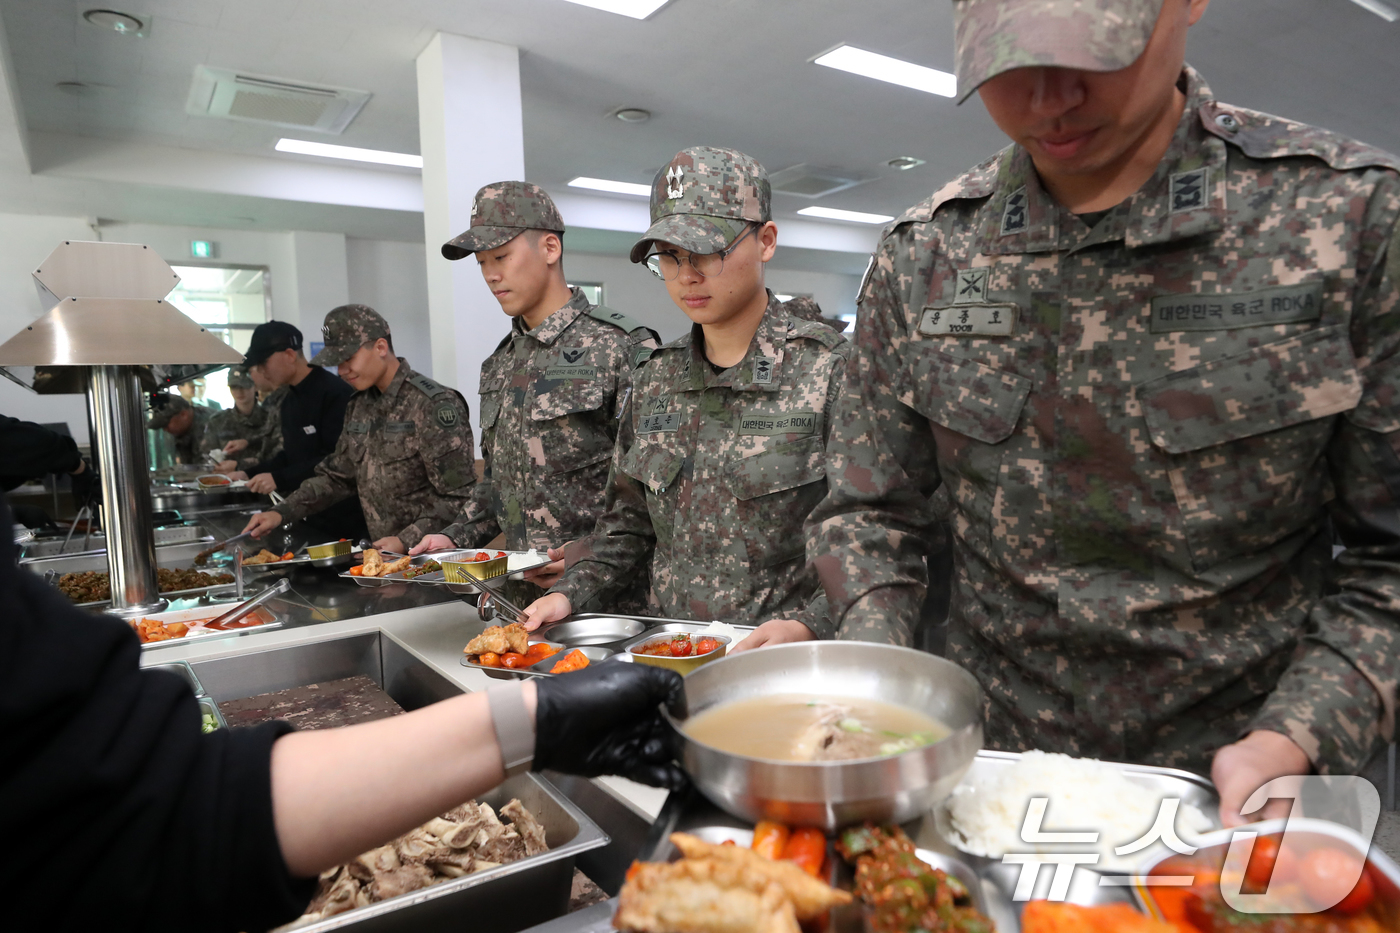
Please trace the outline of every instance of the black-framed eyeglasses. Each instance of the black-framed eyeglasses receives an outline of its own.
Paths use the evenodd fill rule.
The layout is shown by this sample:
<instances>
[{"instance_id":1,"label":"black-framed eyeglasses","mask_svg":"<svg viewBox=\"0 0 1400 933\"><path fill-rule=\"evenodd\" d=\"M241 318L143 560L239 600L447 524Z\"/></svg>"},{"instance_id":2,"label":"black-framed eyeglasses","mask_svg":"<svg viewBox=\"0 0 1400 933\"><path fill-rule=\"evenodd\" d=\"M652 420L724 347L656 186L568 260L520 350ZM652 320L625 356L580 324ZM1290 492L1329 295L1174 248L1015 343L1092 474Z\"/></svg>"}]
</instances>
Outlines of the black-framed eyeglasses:
<instances>
[{"instance_id":1,"label":"black-framed eyeglasses","mask_svg":"<svg viewBox=\"0 0 1400 933\"><path fill-rule=\"evenodd\" d=\"M645 261L647 268L657 277L665 281L676 280L684 263L688 262L698 275L704 278L713 277L722 274L725 259L734 251L745 237L759 226L751 223L745 229L729 246L715 253L692 253L683 258L672 252L655 252L646 256Z\"/></svg>"}]
</instances>

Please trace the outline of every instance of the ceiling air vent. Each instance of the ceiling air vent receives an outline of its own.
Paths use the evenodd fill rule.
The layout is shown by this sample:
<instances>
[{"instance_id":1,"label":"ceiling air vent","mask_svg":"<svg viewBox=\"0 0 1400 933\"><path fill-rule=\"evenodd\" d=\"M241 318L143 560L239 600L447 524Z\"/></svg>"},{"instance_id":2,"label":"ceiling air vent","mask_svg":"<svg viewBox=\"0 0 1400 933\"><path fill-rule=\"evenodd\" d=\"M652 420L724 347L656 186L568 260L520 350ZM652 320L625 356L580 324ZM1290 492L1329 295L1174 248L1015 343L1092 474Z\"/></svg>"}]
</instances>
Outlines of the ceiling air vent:
<instances>
[{"instance_id":1,"label":"ceiling air vent","mask_svg":"<svg viewBox=\"0 0 1400 933\"><path fill-rule=\"evenodd\" d=\"M191 114L225 118L339 134L347 127L371 96L368 92L331 86L323 86L199 65L196 69L186 109Z\"/></svg>"},{"instance_id":2,"label":"ceiling air vent","mask_svg":"<svg viewBox=\"0 0 1400 933\"><path fill-rule=\"evenodd\" d=\"M802 163L769 175L772 191L806 198L814 199L851 188L870 180L839 169L821 168Z\"/></svg>"}]
</instances>

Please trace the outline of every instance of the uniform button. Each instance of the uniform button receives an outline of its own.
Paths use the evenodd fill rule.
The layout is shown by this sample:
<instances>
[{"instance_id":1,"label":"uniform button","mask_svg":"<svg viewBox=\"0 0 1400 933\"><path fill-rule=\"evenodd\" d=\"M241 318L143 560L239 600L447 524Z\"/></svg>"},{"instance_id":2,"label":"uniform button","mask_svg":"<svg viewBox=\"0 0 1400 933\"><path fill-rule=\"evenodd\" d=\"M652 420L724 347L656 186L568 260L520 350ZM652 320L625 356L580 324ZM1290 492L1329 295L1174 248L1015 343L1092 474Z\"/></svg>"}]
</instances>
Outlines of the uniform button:
<instances>
[{"instance_id":1,"label":"uniform button","mask_svg":"<svg viewBox=\"0 0 1400 933\"><path fill-rule=\"evenodd\" d=\"M1227 113L1221 113L1214 119L1218 126L1227 131L1234 132L1240 128L1240 122L1234 115Z\"/></svg>"}]
</instances>

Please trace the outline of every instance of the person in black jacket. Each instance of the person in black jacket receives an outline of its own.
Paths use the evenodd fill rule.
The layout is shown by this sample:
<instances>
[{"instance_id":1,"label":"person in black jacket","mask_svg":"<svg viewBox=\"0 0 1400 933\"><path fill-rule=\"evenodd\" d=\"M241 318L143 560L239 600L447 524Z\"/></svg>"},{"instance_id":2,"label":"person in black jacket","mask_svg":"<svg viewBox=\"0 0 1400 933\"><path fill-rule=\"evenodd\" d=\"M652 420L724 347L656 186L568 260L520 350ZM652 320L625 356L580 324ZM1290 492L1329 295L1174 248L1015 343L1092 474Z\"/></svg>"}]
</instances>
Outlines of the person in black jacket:
<instances>
[{"instance_id":1,"label":"person in black jacket","mask_svg":"<svg viewBox=\"0 0 1400 933\"><path fill-rule=\"evenodd\" d=\"M658 710L664 702L675 716L685 716L684 682L673 672L639 664L603 663L572 674L457 697L400 716L344 728L298 733L282 722L202 733L201 714L188 685L172 673L139 669L140 643L127 622L78 610L59 592L16 564L12 542L0 539L0 793L0 877L23 880L8 890L5 914L15 920L42 917L46 926L59 930L252 931L267 929L298 917L314 892L317 874L406 832L499 783L509 773L531 765L589 775L618 774L657 785L679 786L671 735ZM0 525L11 520L8 505L0 496ZM492 720L515 725L497 732Z\"/></svg>"},{"instance_id":2,"label":"person in black jacket","mask_svg":"<svg viewBox=\"0 0 1400 933\"><path fill-rule=\"evenodd\" d=\"M75 504L80 508L90 500L95 487L96 472L79 453L74 439L38 424L0 414L0 489L7 492L30 480L52 473L69 475ZM35 506L16 509L16 517L28 527L47 527L52 524L49 516Z\"/></svg>"},{"instance_id":3,"label":"person in black jacket","mask_svg":"<svg viewBox=\"0 0 1400 933\"><path fill-rule=\"evenodd\" d=\"M253 332L243 365L250 371L255 370L271 385L290 387L281 405L280 419L283 442L282 451L267 461L240 472L233 461L224 461L218 468L235 479L246 479L251 492L290 494L314 474L318 464L334 450L341 433L347 404L355 391L349 384L319 367L311 367L304 354L302 333L294 326L278 320L259 325ZM306 524L327 537L359 539L369 534L358 499L352 497L305 519Z\"/></svg>"}]
</instances>

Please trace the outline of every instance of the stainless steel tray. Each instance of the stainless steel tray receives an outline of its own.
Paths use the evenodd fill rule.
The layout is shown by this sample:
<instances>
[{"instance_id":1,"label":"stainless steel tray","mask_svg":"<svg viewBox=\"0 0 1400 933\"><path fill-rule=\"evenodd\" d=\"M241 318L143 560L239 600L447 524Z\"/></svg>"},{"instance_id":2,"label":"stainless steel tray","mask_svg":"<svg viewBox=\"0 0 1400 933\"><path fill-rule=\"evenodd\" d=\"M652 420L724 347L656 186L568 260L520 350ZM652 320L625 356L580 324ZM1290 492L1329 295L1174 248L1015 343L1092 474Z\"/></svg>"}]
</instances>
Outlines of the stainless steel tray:
<instances>
[{"instance_id":1,"label":"stainless steel tray","mask_svg":"<svg viewBox=\"0 0 1400 933\"><path fill-rule=\"evenodd\" d=\"M352 930L358 933L411 930L427 933L511 933L565 914L577 856L608 845L609 837L579 808L542 777L529 773L510 778L495 790L475 798L498 809L512 798L518 798L543 824L551 851L477 874L470 875L296 928L300 931ZM385 634L372 632L195 661L191 665L214 697L224 701L361 674L369 676L408 711L461 694L463 690Z\"/></svg>"},{"instance_id":2,"label":"stainless steel tray","mask_svg":"<svg viewBox=\"0 0 1400 933\"><path fill-rule=\"evenodd\" d=\"M179 645L186 645L197 641L201 642L218 638L228 638L278 629L286 623L270 609L264 606L254 611L272 616L270 620L257 625L225 630L213 630L193 628L183 637L141 644L143 652ZM230 605L207 605L186 609L149 613L137 618L155 618L167 622L188 622L192 619L211 619L231 608Z\"/></svg>"},{"instance_id":3,"label":"stainless steel tray","mask_svg":"<svg viewBox=\"0 0 1400 933\"><path fill-rule=\"evenodd\" d=\"M23 559L18 563L42 577L51 570L58 577L71 572L100 571L109 572L107 553L105 549L50 557L36 557ZM192 561L215 539L206 535L196 540L156 547L156 564L158 568L193 569L211 573L232 573L231 566L219 563L197 568ZM160 593L166 599L206 595L235 585L231 582L204 587ZM74 604L84 608L100 608L110 605L110 600Z\"/></svg>"},{"instance_id":4,"label":"stainless steel tray","mask_svg":"<svg viewBox=\"0 0 1400 933\"><path fill-rule=\"evenodd\" d=\"M203 687L189 662L182 660L150 665L145 669L162 670L175 674L185 680L190 686L193 693L196 697L207 697Z\"/></svg>"},{"instance_id":5,"label":"stainless steel tray","mask_svg":"<svg viewBox=\"0 0 1400 933\"><path fill-rule=\"evenodd\" d=\"M409 578L405 579L402 571L380 577L366 577L345 572L338 574L339 577L350 580L361 586L372 587L384 586L393 583L417 582L418 577ZM412 557L410 566L414 568L420 567L432 560L436 560L438 555L430 554L423 554ZM435 572L440 574L440 570Z\"/></svg>"},{"instance_id":6,"label":"stainless steel tray","mask_svg":"<svg viewBox=\"0 0 1400 933\"><path fill-rule=\"evenodd\" d=\"M410 582L431 586L446 586L450 592L461 595L477 594L481 590L470 584L448 582L442 570L413 578ZM527 551L514 551L489 548L476 548L434 552L423 556L440 560L452 560L459 555L474 555L482 552L497 553L504 553L509 557L527 555ZM523 572L545 566L550 562L546 555L540 555L539 561L508 571L498 578L517 580L523 579Z\"/></svg>"},{"instance_id":7,"label":"stainless steel tray","mask_svg":"<svg viewBox=\"0 0 1400 933\"><path fill-rule=\"evenodd\" d=\"M487 666L470 660L470 656L464 654L460 660L460 664L465 667L481 671L493 679L514 680L523 679L532 675L530 667L512 669ZM558 648L562 651L566 650L563 646L538 636L538 633L531 633L529 644L546 643ZM543 660L549 660L561 655L553 655Z\"/></svg>"}]
</instances>

